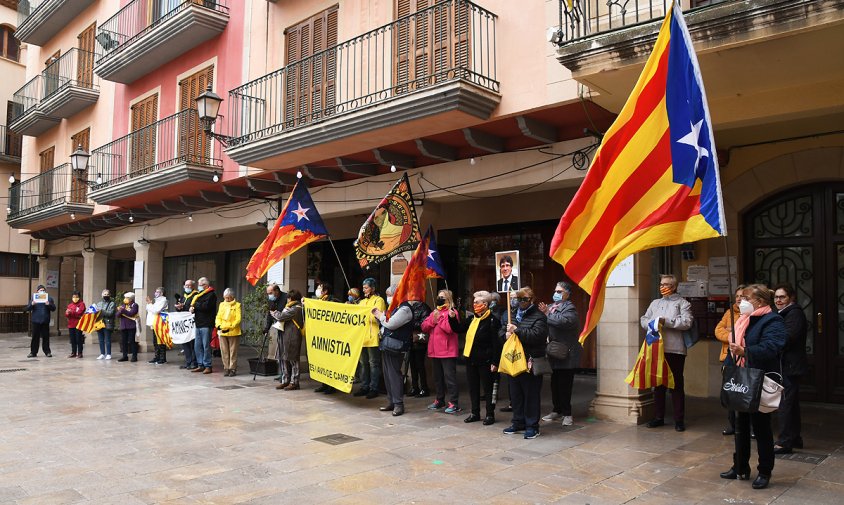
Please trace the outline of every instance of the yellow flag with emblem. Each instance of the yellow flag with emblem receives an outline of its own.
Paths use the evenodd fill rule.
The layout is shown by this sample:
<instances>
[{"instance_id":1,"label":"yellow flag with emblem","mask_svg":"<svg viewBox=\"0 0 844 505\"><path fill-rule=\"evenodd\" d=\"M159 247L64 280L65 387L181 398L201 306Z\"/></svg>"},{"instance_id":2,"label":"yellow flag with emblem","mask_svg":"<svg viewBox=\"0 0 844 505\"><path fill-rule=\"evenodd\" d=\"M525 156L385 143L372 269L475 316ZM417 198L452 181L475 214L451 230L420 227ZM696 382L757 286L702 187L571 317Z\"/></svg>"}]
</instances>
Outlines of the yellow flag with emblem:
<instances>
[{"instance_id":1,"label":"yellow flag with emblem","mask_svg":"<svg viewBox=\"0 0 844 505\"><path fill-rule=\"evenodd\" d=\"M528 371L526 356L521 342L515 333L506 339L503 347L499 365L499 372L515 377Z\"/></svg>"}]
</instances>

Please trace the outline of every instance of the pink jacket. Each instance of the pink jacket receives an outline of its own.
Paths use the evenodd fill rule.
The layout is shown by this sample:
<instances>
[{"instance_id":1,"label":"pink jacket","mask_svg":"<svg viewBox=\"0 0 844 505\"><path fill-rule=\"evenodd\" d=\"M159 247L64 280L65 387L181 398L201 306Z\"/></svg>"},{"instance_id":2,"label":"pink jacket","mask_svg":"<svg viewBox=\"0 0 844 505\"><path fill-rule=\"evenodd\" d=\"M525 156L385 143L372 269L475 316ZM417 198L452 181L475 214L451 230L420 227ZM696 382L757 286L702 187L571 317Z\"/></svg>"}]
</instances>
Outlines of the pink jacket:
<instances>
[{"instance_id":1,"label":"pink jacket","mask_svg":"<svg viewBox=\"0 0 844 505\"><path fill-rule=\"evenodd\" d=\"M458 325L457 318L450 319L448 316L448 309L443 309L432 312L423 322L421 326L422 331L429 335L428 352L428 357L433 358L456 358L458 355L458 335L456 330L453 325ZM439 319L434 323L434 316L438 311L440 315Z\"/></svg>"}]
</instances>

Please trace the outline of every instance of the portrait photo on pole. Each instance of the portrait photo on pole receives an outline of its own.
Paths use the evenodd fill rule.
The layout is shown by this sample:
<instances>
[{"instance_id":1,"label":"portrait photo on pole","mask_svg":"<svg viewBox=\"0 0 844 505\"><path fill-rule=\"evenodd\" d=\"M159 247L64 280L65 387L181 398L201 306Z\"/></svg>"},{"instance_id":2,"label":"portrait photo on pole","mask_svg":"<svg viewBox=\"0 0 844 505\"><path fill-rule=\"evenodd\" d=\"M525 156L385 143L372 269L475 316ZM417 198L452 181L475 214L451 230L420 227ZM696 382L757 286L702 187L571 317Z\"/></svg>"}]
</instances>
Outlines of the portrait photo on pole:
<instances>
[{"instance_id":1,"label":"portrait photo on pole","mask_svg":"<svg viewBox=\"0 0 844 505\"><path fill-rule=\"evenodd\" d=\"M495 265L497 266L496 280L497 292L515 291L520 289L519 274L520 265L519 262L519 250L512 250L510 251L500 251L495 253Z\"/></svg>"}]
</instances>

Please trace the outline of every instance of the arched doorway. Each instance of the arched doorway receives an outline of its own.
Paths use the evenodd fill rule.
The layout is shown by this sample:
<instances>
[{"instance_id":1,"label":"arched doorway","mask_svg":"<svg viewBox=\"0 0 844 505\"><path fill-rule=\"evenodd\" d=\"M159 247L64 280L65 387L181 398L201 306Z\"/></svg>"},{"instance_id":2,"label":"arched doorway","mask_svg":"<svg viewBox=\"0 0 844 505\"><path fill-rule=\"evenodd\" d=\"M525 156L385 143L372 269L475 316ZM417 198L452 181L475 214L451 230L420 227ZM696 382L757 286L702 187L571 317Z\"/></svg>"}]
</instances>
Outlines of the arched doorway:
<instances>
[{"instance_id":1,"label":"arched doorway","mask_svg":"<svg viewBox=\"0 0 844 505\"><path fill-rule=\"evenodd\" d=\"M798 301L805 311L809 325L807 344L810 371L801 384L802 398L808 401L844 403L844 183L837 182L808 185L784 191L758 204L744 215L744 280L750 282L762 282L772 286L782 282L790 282L798 291Z\"/></svg>"}]
</instances>

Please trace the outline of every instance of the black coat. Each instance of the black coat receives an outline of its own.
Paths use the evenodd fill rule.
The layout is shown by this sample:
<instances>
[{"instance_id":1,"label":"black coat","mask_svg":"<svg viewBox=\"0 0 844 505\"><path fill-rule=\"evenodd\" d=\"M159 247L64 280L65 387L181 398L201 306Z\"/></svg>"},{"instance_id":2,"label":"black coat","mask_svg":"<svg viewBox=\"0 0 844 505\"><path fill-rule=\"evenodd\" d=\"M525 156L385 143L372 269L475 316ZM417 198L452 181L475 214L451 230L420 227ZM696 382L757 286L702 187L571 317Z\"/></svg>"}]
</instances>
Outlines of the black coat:
<instances>
[{"instance_id":1,"label":"black coat","mask_svg":"<svg viewBox=\"0 0 844 505\"><path fill-rule=\"evenodd\" d=\"M56 311L56 306L52 297L48 295L48 303L34 303L30 300L29 304L25 307L24 311L31 312L31 322L37 324L42 324L49 323L51 319L50 312Z\"/></svg>"},{"instance_id":2,"label":"black coat","mask_svg":"<svg viewBox=\"0 0 844 505\"><path fill-rule=\"evenodd\" d=\"M419 333L424 333L421 328L422 323L430 314L432 310L426 303L421 301L417 303L411 303L410 305L413 315L413 333L414 333L412 349L420 351L423 351L427 349L427 338L423 339L416 338Z\"/></svg>"},{"instance_id":3,"label":"black coat","mask_svg":"<svg viewBox=\"0 0 844 505\"><path fill-rule=\"evenodd\" d=\"M782 317L778 314L772 312L761 316L750 316L750 321L745 334L745 353L748 367L761 369L767 372L780 372L780 356L786 340L786 328ZM734 364L733 357L730 352L725 360L726 365Z\"/></svg>"},{"instance_id":4,"label":"black coat","mask_svg":"<svg viewBox=\"0 0 844 505\"><path fill-rule=\"evenodd\" d=\"M201 293L196 296L192 302L194 310L195 324L196 328L214 328L217 310L217 296L215 291L211 290L211 292Z\"/></svg>"},{"instance_id":5,"label":"black coat","mask_svg":"<svg viewBox=\"0 0 844 505\"><path fill-rule=\"evenodd\" d=\"M555 303L549 307L549 311L547 315L547 321L549 333L549 341L555 341L563 343L569 350L568 358L564 360L555 359L549 356L549 363L553 369L573 369L579 366L582 347L579 341L580 324L578 315L574 305L569 299L563 302Z\"/></svg>"},{"instance_id":6,"label":"black coat","mask_svg":"<svg viewBox=\"0 0 844 505\"><path fill-rule=\"evenodd\" d=\"M801 306L795 303L790 305L782 310L779 314L784 320L787 336L782 358L783 374L787 376L799 376L808 372L808 366L806 354L807 328L808 327L806 318Z\"/></svg>"},{"instance_id":7,"label":"black coat","mask_svg":"<svg viewBox=\"0 0 844 505\"><path fill-rule=\"evenodd\" d=\"M548 333L547 318L535 305L531 305L525 313L521 322L517 323L516 320L517 308L511 309L511 315L512 321L517 327L516 332L528 357L536 358L545 356L545 347L547 343ZM499 331L499 335L503 341L506 337L506 331L507 325L506 321L502 321L501 327Z\"/></svg>"},{"instance_id":8,"label":"black coat","mask_svg":"<svg viewBox=\"0 0 844 505\"><path fill-rule=\"evenodd\" d=\"M469 355L466 359L468 364L486 366L493 364L498 365L500 361L503 344L503 340L499 334L501 326L500 321L491 314L488 317L480 321L476 331L472 347ZM460 324L460 333L467 332L475 316L473 316Z\"/></svg>"},{"instance_id":9,"label":"black coat","mask_svg":"<svg viewBox=\"0 0 844 505\"><path fill-rule=\"evenodd\" d=\"M288 298L286 293L282 292L280 298L274 301L267 300L267 306L268 310L265 318L264 333L268 332L270 328L276 321L271 314L275 311L279 311L283 310L286 306Z\"/></svg>"}]
</instances>

